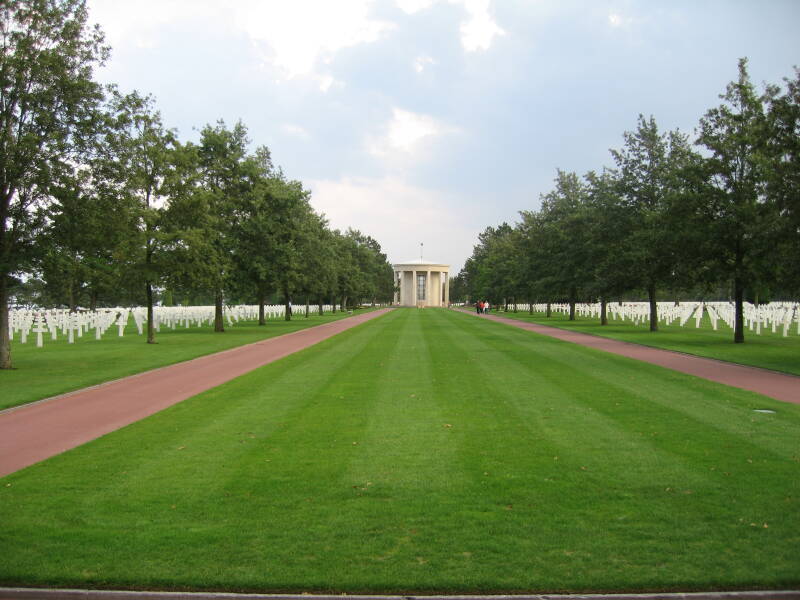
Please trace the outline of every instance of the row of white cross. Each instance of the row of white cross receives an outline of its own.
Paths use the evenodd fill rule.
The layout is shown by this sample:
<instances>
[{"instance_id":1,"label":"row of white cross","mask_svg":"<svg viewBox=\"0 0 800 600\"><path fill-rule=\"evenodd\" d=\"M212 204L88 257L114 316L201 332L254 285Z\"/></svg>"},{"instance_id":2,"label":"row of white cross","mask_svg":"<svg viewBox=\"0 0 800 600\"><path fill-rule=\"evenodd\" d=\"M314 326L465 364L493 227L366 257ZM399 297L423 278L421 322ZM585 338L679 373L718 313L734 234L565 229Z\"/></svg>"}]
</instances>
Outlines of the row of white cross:
<instances>
[{"instance_id":1,"label":"row of white cross","mask_svg":"<svg viewBox=\"0 0 800 600\"><path fill-rule=\"evenodd\" d=\"M732 302L714 302L684 301L677 304L670 302L657 302L658 319L668 325L676 322L683 327L690 319L694 319L696 328L700 327L704 315L708 315L713 330L717 330L720 321L733 328L735 316L735 308ZM800 302L775 302L757 305L745 302L743 306L744 324L757 334L761 334L762 329L769 328L773 334L781 327L783 336L788 336L793 324L796 324L796 333L800 335ZM649 323L650 313L650 306L648 302L615 302L607 304L608 318L632 322L636 325ZM576 313L581 316L599 318L601 310L601 303L576 303ZM569 304L551 304L551 311L569 314ZM546 312L546 304L541 303L532 305L535 312ZM517 304L517 310L530 310L530 304Z\"/></svg>"},{"instance_id":2,"label":"row of white cross","mask_svg":"<svg viewBox=\"0 0 800 600\"><path fill-rule=\"evenodd\" d=\"M36 347L44 346L45 333L53 341L57 340L59 335L66 336L68 343L74 343L75 339L93 330L95 339L100 340L108 329L116 326L117 336L122 337L129 322L132 318L139 335L143 335L147 320L147 309L143 307L128 308L117 307L98 309L94 311L83 311L71 312L65 309L11 309L9 316L9 331L11 339L25 344L32 333L36 335ZM174 329L180 326L185 328L212 324L214 320L215 306L165 307L154 307L153 324L156 331L160 331L162 326ZM258 305L224 306L223 315L229 327L240 321L250 321L258 319L259 309ZM285 315L285 305L264 305L265 319L283 319ZM323 312L330 312L334 310L334 305L323 305Z\"/></svg>"}]
</instances>

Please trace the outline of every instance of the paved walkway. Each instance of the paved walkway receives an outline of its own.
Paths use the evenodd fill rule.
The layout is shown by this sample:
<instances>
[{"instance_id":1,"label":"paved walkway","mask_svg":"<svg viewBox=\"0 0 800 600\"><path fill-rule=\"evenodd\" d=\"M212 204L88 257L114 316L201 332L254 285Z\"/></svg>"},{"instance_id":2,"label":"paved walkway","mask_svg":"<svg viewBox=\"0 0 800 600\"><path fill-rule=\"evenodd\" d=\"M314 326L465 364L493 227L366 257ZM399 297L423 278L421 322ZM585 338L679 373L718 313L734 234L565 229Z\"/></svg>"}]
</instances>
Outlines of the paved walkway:
<instances>
[{"instance_id":1,"label":"paved walkway","mask_svg":"<svg viewBox=\"0 0 800 600\"><path fill-rule=\"evenodd\" d=\"M0 600L800 600L800 591L793 590L769 591L728 591L714 592L672 593L576 594L477 595L426 596L422 595L366 595L266 594L204 593L178 592L117 591L64 589L0 588Z\"/></svg>"},{"instance_id":2,"label":"paved walkway","mask_svg":"<svg viewBox=\"0 0 800 600\"><path fill-rule=\"evenodd\" d=\"M800 404L800 377L759 368L740 365L723 361L685 354L558 328L521 321L492 314L479 315L473 311L458 309L477 317L503 323L551 337L639 360L731 386L755 392L786 402Z\"/></svg>"},{"instance_id":3,"label":"paved walkway","mask_svg":"<svg viewBox=\"0 0 800 600\"><path fill-rule=\"evenodd\" d=\"M315 344L391 310L387 308L339 320L128 377L41 401L0 412L0 477L65 451L144 418L179 402L271 362Z\"/></svg>"}]
</instances>

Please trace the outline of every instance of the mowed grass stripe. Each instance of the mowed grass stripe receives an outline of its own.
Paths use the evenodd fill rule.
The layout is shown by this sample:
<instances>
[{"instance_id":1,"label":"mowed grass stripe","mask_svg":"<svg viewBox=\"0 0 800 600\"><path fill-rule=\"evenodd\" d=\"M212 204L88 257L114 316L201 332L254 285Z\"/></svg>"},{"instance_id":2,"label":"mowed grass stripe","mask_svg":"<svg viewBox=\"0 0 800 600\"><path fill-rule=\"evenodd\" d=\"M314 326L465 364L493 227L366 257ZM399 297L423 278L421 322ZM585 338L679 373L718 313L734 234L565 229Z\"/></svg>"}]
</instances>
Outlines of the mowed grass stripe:
<instances>
[{"instance_id":1,"label":"mowed grass stripe","mask_svg":"<svg viewBox=\"0 0 800 600\"><path fill-rule=\"evenodd\" d=\"M661 544L673 537L678 551L683 539L695 540L700 546L719 533L704 531L706 522L716 527L720 525L704 513L730 513L723 522L736 537L743 517L736 504L745 501L760 510L744 513L749 521L783 523L788 534L797 517L796 495L791 501L793 515L786 520L784 497L777 496L772 510L761 506L766 489L779 489L788 478L797 478L798 435L797 409L771 400L766 403L790 418L781 419L752 413L752 405L765 406L761 397L641 363L520 331L509 333L504 326L448 312L447 317L462 320L470 335L457 335L462 329L442 328L449 334L443 344L462 353L452 358L473 364L487 382L499 371L507 374L504 385L482 390L473 386L457 391L465 397L493 394L492 406L509 409L486 411L484 416L490 424L493 414L517 414L518 423L528 425L533 445L522 439L518 453L511 446L514 432L522 434L519 426L505 422L499 429L507 434L494 459L512 477L527 468L552 473L543 480L572 486L566 494L562 486L544 486L556 493L544 503L584 509L593 527L600 526L602 535L608 536L617 521L623 521L622 533L635 534L622 542L631 549L640 544L646 558L650 542ZM628 503L635 500L655 516L650 533L630 528ZM760 555L765 566L777 558L768 550ZM798 564L791 552L783 556L789 569ZM543 459L529 464L519 461L534 456ZM714 408L734 413L721 418ZM685 527L695 519L700 531ZM698 576L708 563L698 562ZM723 571L716 574L724 581L729 574ZM602 504L608 503L605 518Z\"/></svg>"},{"instance_id":2,"label":"mowed grass stripe","mask_svg":"<svg viewBox=\"0 0 800 600\"><path fill-rule=\"evenodd\" d=\"M493 592L780 587L798 582L800 467L800 410L755 395L445 310L398 310L85 446L5 479L0 490L1 581L6 584L281 591L379 592ZM777 408L773 416L752 413L754 402Z\"/></svg>"}]
</instances>

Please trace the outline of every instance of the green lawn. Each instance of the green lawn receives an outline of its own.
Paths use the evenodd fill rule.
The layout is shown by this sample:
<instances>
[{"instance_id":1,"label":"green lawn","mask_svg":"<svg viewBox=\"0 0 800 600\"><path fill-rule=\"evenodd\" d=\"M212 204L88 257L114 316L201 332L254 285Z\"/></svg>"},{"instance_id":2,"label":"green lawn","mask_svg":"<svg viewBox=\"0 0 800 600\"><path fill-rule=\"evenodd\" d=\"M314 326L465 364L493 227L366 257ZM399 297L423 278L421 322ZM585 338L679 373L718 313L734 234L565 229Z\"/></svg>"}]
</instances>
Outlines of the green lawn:
<instances>
[{"instance_id":1,"label":"green lawn","mask_svg":"<svg viewBox=\"0 0 800 600\"><path fill-rule=\"evenodd\" d=\"M0 583L5 585L292 592L407 593L628 591L798 587L800 576L800 407L451 311L398 309L306 350L266 366L105 437L0 480Z\"/></svg>"},{"instance_id":2,"label":"green lawn","mask_svg":"<svg viewBox=\"0 0 800 600\"><path fill-rule=\"evenodd\" d=\"M675 322L670 326L660 322L658 332L650 332L648 324L634 325L631 321L609 320L609 325L601 327L599 318L577 317L575 321L569 321L567 315L555 313L548 319L544 313L529 314L522 311L516 313L496 311L497 315L621 340L680 352L800 375L800 338L794 326L787 337L783 338L779 327L776 334L765 328L759 336L748 328L745 332L745 344L733 344L733 331L722 321L717 322L718 329L714 331L707 315L702 319L700 328L695 328L695 322L692 318L682 327Z\"/></svg>"},{"instance_id":3,"label":"green lawn","mask_svg":"<svg viewBox=\"0 0 800 600\"><path fill-rule=\"evenodd\" d=\"M338 312L320 317L313 314L307 319L300 314L289 322L282 320L268 320L266 325L259 327L256 322L239 322L226 328L225 333L213 333L211 326L170 329L163 327L156 337L157 345L145 344L145 337L137 335L135 325L129 324L123 337L118 337L116 327L110 328L101 340L95 340L93 330L76 339L74 344L68 344L65 335L60 335L55 342L46 333L43 348L36 348L36 334L29 335L26 344L20 344L17 337L12 343L13 370L0 370L0 410L152 369L179 362L339 319L347 314Z\"/></svg>"}]
</instances>

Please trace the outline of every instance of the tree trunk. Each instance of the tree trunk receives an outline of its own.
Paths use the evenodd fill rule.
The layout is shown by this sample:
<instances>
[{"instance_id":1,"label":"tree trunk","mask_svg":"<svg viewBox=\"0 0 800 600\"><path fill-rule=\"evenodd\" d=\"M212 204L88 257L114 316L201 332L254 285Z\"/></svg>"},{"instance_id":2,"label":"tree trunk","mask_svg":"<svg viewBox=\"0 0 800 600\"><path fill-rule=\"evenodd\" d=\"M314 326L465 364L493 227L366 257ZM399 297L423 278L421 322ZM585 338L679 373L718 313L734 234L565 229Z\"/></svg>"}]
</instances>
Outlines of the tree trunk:
<instances>
[{"instance_id":1,"label":"tree trunk","mask_svg":"<svg viewBox=\"0 0 800 600\"><path fill-rule=\"evenodd\" d=\"M534 301L530 299L529 300L529 314L532 315L533 315L534 311Z\"/></svg>"},{"instance_id":2,"label":"tree trunk","mask_svg":"<svg viewBox=\"0 0 800 600\"><path fill-rule=\"evenodd\" d=\"M146 343L151 344L155 344L155 331L153 319L154 317L153 300L152 285L149 279L146 283L147 318L147 336Z\"/></svg>"},{"instance_id":3,"label":"tree trunk","mask_svg":"<svg viewBox=\"0 0 800 600\"><path fill-rule=\"evenodd\" d=\"M336 307L336 299L335 294L331 294L332 306L332 314L335 314L337 310Z\"/></svg>"},{"instance_id":4,"label":"tree trunk","mask_svg":"<svg viewBox=\"0 0 800 600\"><path fill-rule=\"evenodd\" d=\"M608 325L607 310L607 300L603 297L601 300L601 307L600 316L601 326L605 326Z\"/></svg>"},{"instance_id":5,"label":"tree trunk","mask_svg":"<svg viewBox=\"0 0 800 600\"><path fill-rule=\"evenodd\" d=\"M306 296L305 309L305 318L308 318L309 316L310 309L309 302L309 298L310 297Z\"/></svg>"},{"instance_id":6,"label":"tree trunk","mask_svg":"<svg viewBox=\"0 0 800 600\"><path fill-rule=\"evenodd\" d=\"M96 289L93 289L90 294L90 305L89 307L92 312L96 311L98 296Z\"/></svg>"},{"instance_id":7,"label":"tree trunk","mask_svg":"<svg viewBox=\"0 0 800 600\"><path fill-rule=\"evenodd\" d=\"M323 301L322 297L320 297L318 303L318 312L319 316L323 316L324 313L323 308Z\"/></svg>"},{"instance_id":8,"label":"tree trunk","mask_svg":"<svg viewBox=\"0 0 800 600\"><path fill-rule=\"evenodd\" d=\"M504 312L508 313L508 299L506 296L504 299Z\"/></svg>"},{"instance_id":9,"label":"tree trunk","mask_svg":"<svg viewBox=\"0 0 800 600\"><path fill-rule=\"evenodd\" d=\"M215 295L215 309L214 332L224 332L223 311L223 295L221 290L218 290Z\"/></svg>"},{"instance_id":10,"label":"tree trunk","mask_svg":"<svg viewBox=\"0 0 800 600\"><path fill-rule=\"evenodd\" d=\"M8 302L8 291L7 284L8 280L5 273L0 273L0 369L12 369L11 351L11 347L9 331L9 324L10 318Z\"/></svg>"},{"instance_id":11,"label":"tree trunk","mask_svg":"<svg viewBox=\"0 0 800 600\"><path fill-rule=\"evenodd\" d=\"M573 322L576 318L576 291L572 290L570 295L569 302L569 320Z\"/></svg>"},{"instance_id":12,"label":"tree trunk","mask_svg":"<svg viewBox=\"0 0 800 600\"><path fill-rule=\"evenodd\" d=\"M67 287L68 291L68 297L69 311L72 313L77 312L77 306L75 300L75 296L72 278L71 277L69 283Z\"/></svg>"},{"instance_id":13,"label":"tree trunk","mask_svg":"<svg viewBox=\"0 0 800 600\"><path fill-rule=\"evenodd\" d=\"M656 298L656 285L652 283L647 287L649 301L650 317L649 330L652 332L658 332L658 314Z\"/></svg>"},{"instance_id":14,"label":"tree trunk","mask_svg":"<svg viewBox=\"0 0 800 600\"><path fill-rule=\"evenodd\" d=\"M292 317L292 313L291 300L287 290L284 290L285 314L285 321L291 321Z\"/></svg>"},{"instance_id":15,"label":"tree trunk","mask_svg":"<svg viewBox=\"0 0 800 600\"><path fill-rule=\"evenodd\" d=\"M734 343L744 343L744 328L743 307L744 287L741 277L737 275L734 279L734 295L735 311L734 334Z\"/></svg>"},{"instance_id":16,"label":"tree trunk","mask_svg":"<svg viewBox=\"0 0 800 600\"><path fill-rule=\"evenodd\" d=\"M347 310L347 297L346 295L342 297L341 304L341 310L342 312L346 312Z\"/></svg>"},{"instance_id":17,"label":"tree trunk","mask_svg":"<svg viewBox=\"0 0 800 600\"><path fill-rule=\"evenodd\" d=\"M551 303L548 301L546 304L546 318L550 318L552 313L551 307Z\"/></svg>"},{"instance_id":18,"label":"tree trunk","mask_svg":"<svg viewBox=\"0 0 800 600\"><path fill-rule=\"evenodd\" d=\"M259 290L258 297L259 312L258 321L258 326L265 326L265 312L264 308L265 300L265 295L263 291Z\"/></svg>"}]
</instances>

